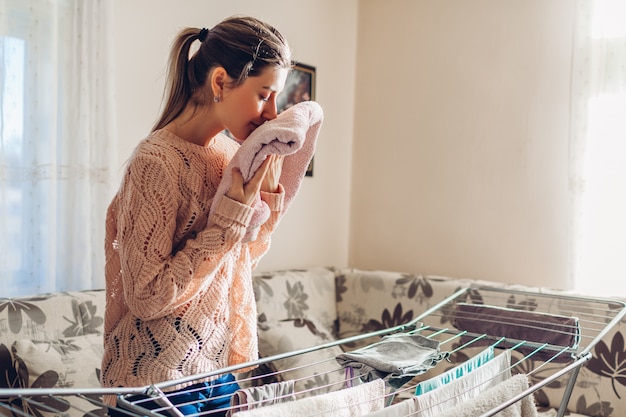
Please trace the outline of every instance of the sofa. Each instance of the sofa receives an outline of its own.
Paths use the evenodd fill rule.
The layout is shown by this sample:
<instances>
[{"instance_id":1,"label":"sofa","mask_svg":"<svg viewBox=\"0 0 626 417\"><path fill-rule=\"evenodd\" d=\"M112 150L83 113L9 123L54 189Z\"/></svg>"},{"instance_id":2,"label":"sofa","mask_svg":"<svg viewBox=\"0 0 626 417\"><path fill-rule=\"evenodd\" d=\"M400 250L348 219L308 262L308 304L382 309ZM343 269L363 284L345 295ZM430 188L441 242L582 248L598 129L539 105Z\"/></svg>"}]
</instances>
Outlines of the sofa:
<instances>
[{"instance_id":1,"label":"sofa","mask_svg":"<svg viewBox=\"0 0 626 417\"><path fill-rule=\"evenodd\" d=\"M555 290L492 283L467 279L436 276L425 276L401 272L329 267L312 267L303 269L254 273L253 280L258 313L259 353L264 358L295 350L304 349L407 323L461 289L475 285L491 285L499 287L521 289L535 293L561 293ZM105 306L104 289L65 292L10 299L0 297L0 415L18 416L21 409L26 415L49 416L105 416L97 390L91 396L67 397L42 396L36 402L26 401L17 389L98 388L100 360L102 352L103 311ZM606 333L593 350L593 357L581 368L568 405L568 416L606 417L626 415L626 359L624 344L625 322L620 322ZM298 371L298 362L311 363L315 358L298 355L270 362L238 376L269 375L271 370L295 369L281 376L296 380L313 395L327 389L329 380L346 378L331 356L366 345L370 341L366 339L344 344L334 344L329 348L309 353L319 356L320 364L315 373ZM535 400L544 415L554 415L554 407L559 407L567 379L559 378L534 393ZM535 304L533 296L513 302L532 310ZM458 354L448 357L449 365L466 360L467 356ZM277 378L268 376L262 383L273 382ZM541 378L541 371L534 377Z\"/></svg>"}]
</instances>

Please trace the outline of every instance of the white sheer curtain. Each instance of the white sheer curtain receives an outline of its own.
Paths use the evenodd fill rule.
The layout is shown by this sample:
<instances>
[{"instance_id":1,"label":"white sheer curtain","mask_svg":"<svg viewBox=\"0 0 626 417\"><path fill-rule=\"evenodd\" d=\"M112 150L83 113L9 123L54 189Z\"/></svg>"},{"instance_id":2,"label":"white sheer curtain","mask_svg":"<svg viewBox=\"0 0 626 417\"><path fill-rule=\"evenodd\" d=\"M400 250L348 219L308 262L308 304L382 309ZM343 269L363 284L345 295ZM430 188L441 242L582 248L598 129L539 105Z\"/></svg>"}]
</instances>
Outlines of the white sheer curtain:
<instances>
[{"instance_id":1,"label":"white sheer curtain","mask_svg":"<svg viewBox=\"0 0 626 417\"><path fill-rule=\"evenodd\" d=\"M571 181L575 206L573 245L574 282L577 289L589 293L626 296L626 0L579 0L577 25L575 32L572 86L572 145L570 152L572 170Z\"/></svg>"},{"instance_id":2,"label":"white sheer curtain","mask_svg":"<svg viewBox=\"0 0 626 417\"><path fill-rule=\"evenodd\" d=\"M0 297L103 287L103 267L104 215L111 192L110 158L114 153L114 135L112 88L112 59L109 24L109 0L0 0L0 277L2 284Z\"/></svg>"}]
</instances>

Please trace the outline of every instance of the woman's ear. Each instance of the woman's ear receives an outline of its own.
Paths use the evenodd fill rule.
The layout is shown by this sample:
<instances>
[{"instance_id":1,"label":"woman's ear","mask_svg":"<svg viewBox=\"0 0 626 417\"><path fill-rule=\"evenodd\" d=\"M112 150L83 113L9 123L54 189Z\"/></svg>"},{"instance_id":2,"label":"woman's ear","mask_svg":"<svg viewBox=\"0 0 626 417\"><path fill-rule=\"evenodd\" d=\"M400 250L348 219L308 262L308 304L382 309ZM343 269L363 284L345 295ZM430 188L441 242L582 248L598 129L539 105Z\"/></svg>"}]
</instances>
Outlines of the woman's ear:
<instances>
[{"instance_id":1,"label":"woman's ear","mask_svg":"<svg viewBox=\"0 0 626 417\"><path fill-rule=\"evenodd\" d=\"M220 66L215 68L210 75L210 84L212 92L214 97L221 97L224 89L227 78L227 74L226 69Z\"/></svg>"}]
</instances>

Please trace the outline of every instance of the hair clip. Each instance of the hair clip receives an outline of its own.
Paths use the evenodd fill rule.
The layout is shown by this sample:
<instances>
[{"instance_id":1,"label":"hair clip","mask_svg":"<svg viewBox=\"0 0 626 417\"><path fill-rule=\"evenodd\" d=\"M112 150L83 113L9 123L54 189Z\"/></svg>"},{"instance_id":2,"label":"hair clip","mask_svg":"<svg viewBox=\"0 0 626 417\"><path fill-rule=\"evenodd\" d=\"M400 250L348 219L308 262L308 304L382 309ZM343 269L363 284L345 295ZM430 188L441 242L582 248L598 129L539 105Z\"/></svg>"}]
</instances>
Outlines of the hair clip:
<instances>
[{"instance_id":1,"label":"hair clip","mask_svg":"<svg viewBox=\"0 0 626 417\"><path fill-rule=\"evenodd\" d=\"M253 59L252 61L254 65L254 63L258 57L261 49L261 46L264 41L262 38L260 39L258 44L254 50L253 55Z\"/></svg>"},{"instance_id":2,"label":"hair clip","mask_svg":"<svg viewBox=\"0 0 626 417\"><path fill-rule=\"evenodd\" d=\"M202 28L199 33L198 35L198 39L200 42L204 42L206 39L208 35L209 31L207 28Z\"/></svg>"}]
</instances>

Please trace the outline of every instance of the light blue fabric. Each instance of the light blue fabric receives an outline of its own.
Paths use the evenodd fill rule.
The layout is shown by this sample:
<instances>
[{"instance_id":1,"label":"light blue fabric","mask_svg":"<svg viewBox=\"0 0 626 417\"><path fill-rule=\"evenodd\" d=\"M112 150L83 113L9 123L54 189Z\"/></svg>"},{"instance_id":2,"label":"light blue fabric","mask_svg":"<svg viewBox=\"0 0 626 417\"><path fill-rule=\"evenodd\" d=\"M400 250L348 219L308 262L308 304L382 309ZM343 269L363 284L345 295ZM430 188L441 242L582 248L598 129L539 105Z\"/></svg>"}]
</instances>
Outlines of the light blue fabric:
<instances>
[{"instance_id":1,"label":"light blue fabric","mask_svg":"<svg viewBox=\"0 0 626 417\"><path fill-rule=\"evenodd\" d=\"M470 359L459 365L437 376L421 382L416 386L415 395L420 395L445 385L467 374L491 360L495 357L495 351L493 346L490 346Z\"/></svg>"}]
</instances>

